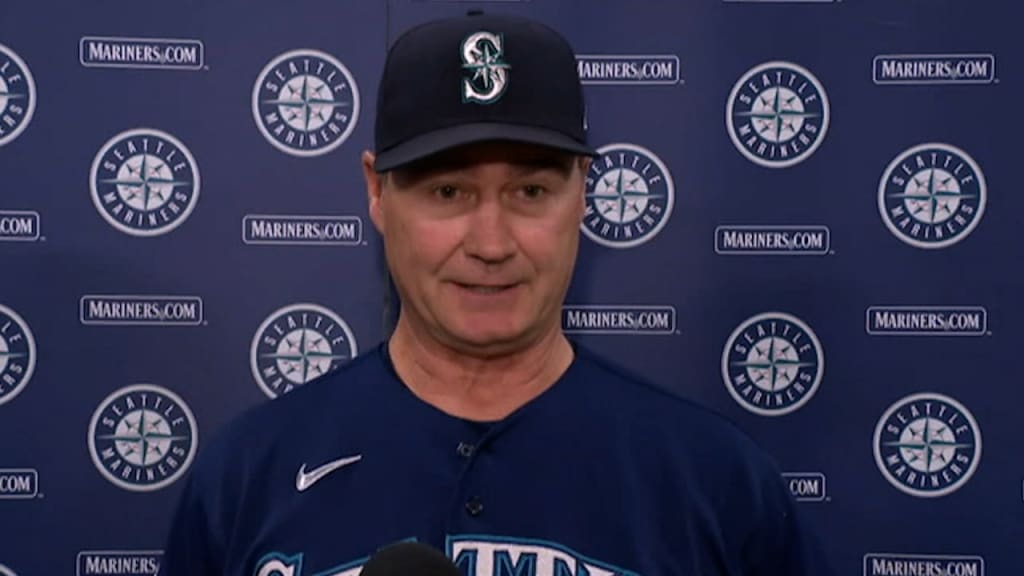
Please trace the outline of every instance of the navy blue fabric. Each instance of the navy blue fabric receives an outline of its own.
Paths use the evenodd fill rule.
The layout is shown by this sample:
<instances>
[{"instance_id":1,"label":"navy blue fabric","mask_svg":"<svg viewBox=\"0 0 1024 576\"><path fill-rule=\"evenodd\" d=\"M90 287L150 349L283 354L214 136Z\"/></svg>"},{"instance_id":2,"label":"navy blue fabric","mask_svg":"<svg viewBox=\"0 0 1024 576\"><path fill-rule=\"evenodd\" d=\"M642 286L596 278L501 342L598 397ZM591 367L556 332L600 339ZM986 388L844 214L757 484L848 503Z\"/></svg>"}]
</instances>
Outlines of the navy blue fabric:
<instances>
[{"instance_id":1,"label":"navy blue fabric","mask_svg":"<svg viewBox=\"0 0 1024 576\"><path fill-rule=\"evenodd\" d=\"M167 575L258 575L269 559L301 558L302 574L331 574L366 558L382 545L413 538L446 551L469 574L513 574L510 567L485 572L482 566L503 553L514 559L523 550L554 557L560 553L616 574L670 574L700 576L820 576L830 573L808 544L789 494L772 460L744 434L716 414L610 367L579 346L573 364L550 389L500 422L478 423L450 416L416 398L396 377L381 346L334 373L244 415L206 448L194 467L165 553ZM302 493L296 489L297 470L357 453L363 458L326 476ZM460 443L474 446L468 458L459 452ZM541 559L528 574L560 574L541 570ZM579 567L566 563L570 574L580 574Z\"/></svg>"}]
</instances>

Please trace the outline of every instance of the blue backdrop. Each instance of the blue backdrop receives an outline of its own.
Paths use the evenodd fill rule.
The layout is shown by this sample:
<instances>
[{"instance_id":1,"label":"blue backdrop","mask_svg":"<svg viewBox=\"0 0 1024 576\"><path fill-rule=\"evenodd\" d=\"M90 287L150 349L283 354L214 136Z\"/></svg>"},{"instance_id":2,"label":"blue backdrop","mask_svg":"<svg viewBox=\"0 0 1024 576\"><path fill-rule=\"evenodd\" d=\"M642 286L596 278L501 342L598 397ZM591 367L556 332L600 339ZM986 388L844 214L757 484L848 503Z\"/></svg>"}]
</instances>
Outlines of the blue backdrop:
<instances>
[{"instance_id":1,"label":"blue backdrop","mask_svg":"<svg viewBox=\"0 0 1024 576\"><path fill-rule=\"evenodd\" d=\"M4 1L0 5L0 575L153 574L169 517L196 449L243 409L278 396L375 345L386 333L394 311L377 237L368 220L358 153L371 146L376 85L388 43L413 24L473 7L527 14L562 30L580 55L591 137L603 154L590 174L581 261L562 316L565 330L600 353L733 419L776 456L840 573L879 576L918 573L970 576L1024 574L1024 467L1016 425L1024 395L1018 381L1023 199L1012 171L1019 154L1021 51L1010 3L959 0L490 2L338 0L169 3Z\"/></svg>"}]
</instances>

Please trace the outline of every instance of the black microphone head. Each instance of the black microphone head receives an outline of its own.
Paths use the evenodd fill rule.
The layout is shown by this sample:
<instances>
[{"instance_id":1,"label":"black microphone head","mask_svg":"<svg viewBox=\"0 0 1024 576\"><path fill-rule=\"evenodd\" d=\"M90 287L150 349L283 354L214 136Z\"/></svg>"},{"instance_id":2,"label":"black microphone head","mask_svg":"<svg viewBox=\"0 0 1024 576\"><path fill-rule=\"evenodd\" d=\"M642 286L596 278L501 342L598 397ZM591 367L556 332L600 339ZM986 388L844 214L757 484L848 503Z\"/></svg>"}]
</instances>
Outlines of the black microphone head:
<instances>
[{"instance_id":1,"label":"black microphone head","mask_svg":"<svg viewBox=\"0 0 1024 576\"><path fill-rule=\"evenodd\" d=\"M459 569L443 553L422 543L408 541L384 546L370 557L360 572L360 576L459 576Z\"/></svg>"}]
</instances>

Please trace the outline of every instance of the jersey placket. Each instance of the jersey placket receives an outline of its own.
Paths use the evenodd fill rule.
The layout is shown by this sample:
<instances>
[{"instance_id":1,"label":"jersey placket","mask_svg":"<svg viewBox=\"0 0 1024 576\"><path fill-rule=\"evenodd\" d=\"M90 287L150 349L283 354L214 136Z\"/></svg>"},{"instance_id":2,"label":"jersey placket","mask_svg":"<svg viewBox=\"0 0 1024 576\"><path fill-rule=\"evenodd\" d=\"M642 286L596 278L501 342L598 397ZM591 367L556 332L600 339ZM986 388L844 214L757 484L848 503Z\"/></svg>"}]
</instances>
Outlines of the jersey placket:
<instances>
[{"instance_id":1,"label":"jersey placket","mask_svg":"<svg viewBox=\"0 0 1024 576\"><path fill-rule=\"evenodd\" d=\"M446 529L447 535L478 532L485 524L488 493L477 473L481 459L493 457L491 447L494 439L504 429L507 421L493 426L472 441L464 440L455 447L458 457L464 461L463 467L459 475L449 510L449 515Z\"/></svg>"}]
</instances>

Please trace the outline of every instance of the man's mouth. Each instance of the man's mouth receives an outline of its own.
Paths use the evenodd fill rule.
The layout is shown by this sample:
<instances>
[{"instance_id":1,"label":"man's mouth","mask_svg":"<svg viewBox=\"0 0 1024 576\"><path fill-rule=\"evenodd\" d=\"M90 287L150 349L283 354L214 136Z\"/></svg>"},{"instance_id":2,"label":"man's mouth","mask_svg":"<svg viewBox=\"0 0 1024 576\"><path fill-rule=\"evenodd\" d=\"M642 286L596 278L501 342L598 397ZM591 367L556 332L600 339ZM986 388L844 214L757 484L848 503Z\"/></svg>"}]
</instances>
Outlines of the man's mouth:
<instances>
[{"instance_id":1,"label":"man's mouth","mask_svg":"<svg viewBox=\"0 0 1024 576\"><path fill-rule=\"evenodd\" d=\"M454 282L460 288L480 294L495 294L515 287L516 284L491 285L477 284L470 284L458 282Z\"/></svg>"}]
</instances>

